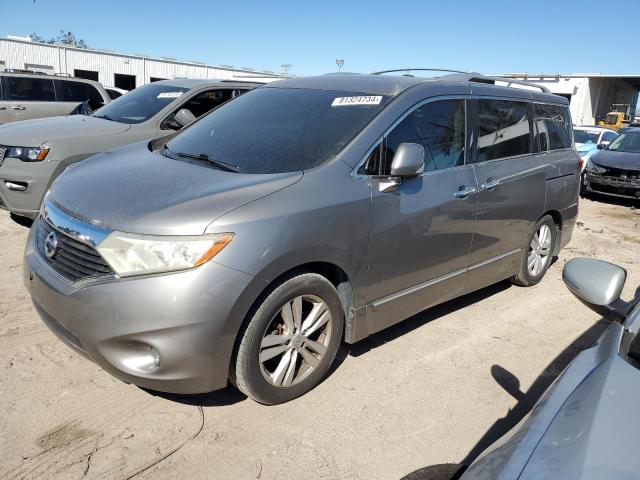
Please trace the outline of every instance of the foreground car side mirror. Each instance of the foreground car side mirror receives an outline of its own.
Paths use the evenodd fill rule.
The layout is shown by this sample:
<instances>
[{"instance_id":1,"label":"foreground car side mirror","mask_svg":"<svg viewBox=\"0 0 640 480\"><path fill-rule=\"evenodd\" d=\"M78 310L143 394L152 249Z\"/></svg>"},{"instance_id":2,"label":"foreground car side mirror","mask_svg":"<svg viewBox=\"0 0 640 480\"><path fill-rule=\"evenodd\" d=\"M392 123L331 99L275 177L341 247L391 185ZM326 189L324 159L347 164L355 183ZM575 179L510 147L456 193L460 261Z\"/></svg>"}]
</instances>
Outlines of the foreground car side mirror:
<instances>
[{"instance_id":1,"label":"foreground car side mirror","mask_svg":"<svg viewBox=\"0 0 640 480\"><path fill-rule=\"evenodd\" d=\"M182 127L183 127L196 120L195 115L189 110L185 108L181 108L183 109L178 110L174 116L174 120Z\"/></svg>"},{"instance_id":2,"label":"foreground car side mirror","mask_svg":"<svg viewBox=\"0 0 640 480\"><path fill-rule=\"evenodd\" d=\"M570 292L590 309L610 320L617 321L624 320L628 311L628 304L620 299L620 296L626 280L627 274L626 270L614 264L599 260L587 258L574 258L566 263L563 270L563 279Z\"/></svg>"},{"instance_id":3,"label":"foreground car side mirror","mask_svg":"<svg viewBox=\"0 0 640 480\"><path fill-rule=\"evenodd\" d=\"M600 143L595 147L599 150L602 150L606 148L607 147L607 143Z\"/></svg>"},{"instance_id":4,"label":"foreground car side mirror","mask_svg":"<svg viewBox=\"0 0 640 480\"><path fill-rule=\"evenodd\" d=\"M420 174L424 169L426 155L430 159L430 154L422 145L414 143L401 143L398 147L393 158L390 170L390 175L383 178L378 185L381 192L389 192L393 191L406 179L413 178Z\"/></svg>"}]
</instances>

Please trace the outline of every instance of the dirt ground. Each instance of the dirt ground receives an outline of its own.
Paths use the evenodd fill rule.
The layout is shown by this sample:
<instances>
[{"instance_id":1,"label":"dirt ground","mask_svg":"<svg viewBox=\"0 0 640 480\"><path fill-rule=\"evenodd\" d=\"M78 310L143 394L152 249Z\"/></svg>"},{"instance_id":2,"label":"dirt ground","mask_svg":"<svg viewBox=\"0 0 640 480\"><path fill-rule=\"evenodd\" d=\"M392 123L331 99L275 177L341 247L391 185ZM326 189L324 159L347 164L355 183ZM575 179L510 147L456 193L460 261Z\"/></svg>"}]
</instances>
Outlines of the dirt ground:
<instances>
[{"instance_id":1,"label":"dirt ground","mask_svg":"<svg viewBox=\"0 0 640 480\"><path fill-rule=\"evenodd\" d=\"M120 478L259 479L397 479L421 467L466 462L521 418L578 350L592 344L606 325L570 295L561 281L562 266L570 257L587 255L615 262L630 270L625 293L628 298L640 283L640 211L626 202L582 200L579 221L572 240L539 286L525 289L502 283L430 310L347 349L333 373L311 393L286 405L265 407L248 400L232 388L202 396L164 396L119 382L63 345L39 320L21 280L22 252L28 229L14 223L5 212L0 213L0 466L0 478Z\"/></svg>"}]
</instances>

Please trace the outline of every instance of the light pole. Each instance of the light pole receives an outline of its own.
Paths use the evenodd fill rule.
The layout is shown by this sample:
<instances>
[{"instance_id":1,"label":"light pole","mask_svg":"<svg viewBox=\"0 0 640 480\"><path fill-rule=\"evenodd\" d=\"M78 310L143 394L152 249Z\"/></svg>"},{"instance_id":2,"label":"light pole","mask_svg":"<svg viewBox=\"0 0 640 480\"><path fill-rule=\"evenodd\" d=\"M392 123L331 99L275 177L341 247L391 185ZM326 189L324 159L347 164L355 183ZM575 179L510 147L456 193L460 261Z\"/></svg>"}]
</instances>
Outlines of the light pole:
<instances>
[{"instance_id":1,"label":"light pole","mask_svg":"<svg viewBox=\"0 0 640 480\"><path fill-rule=\"evenodd\" d=\"M341 71L341 69L344 64L344 59L336 59L336 65L338 66L338 70Z\"/></svg>"},{"instance_id":2,"label":"light pole","mask_svg":"<svg viewBox=\"0 0 640 480\"><path fill-rule=\"evenodd\" d=\"M283 70L283 75L288 75L289 71L289 70L292 66L292 64L282 64L281 66Z\"/></svg>"}]
</instances>

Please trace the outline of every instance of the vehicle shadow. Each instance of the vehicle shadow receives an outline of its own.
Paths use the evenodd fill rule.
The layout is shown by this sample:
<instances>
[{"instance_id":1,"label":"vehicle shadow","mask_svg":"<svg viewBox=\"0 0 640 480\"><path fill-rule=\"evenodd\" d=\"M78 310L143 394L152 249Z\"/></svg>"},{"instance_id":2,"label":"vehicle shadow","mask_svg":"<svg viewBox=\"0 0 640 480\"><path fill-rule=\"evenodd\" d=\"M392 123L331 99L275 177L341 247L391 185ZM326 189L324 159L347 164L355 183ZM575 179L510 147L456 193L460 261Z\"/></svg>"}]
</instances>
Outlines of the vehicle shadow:
<instances>
[{"instance_id":1,"label":"vehicle shadow","mask_svg":"<svg viewBox=\"0 0 640 480\"><path fill-rule=\"evenodd\" d=\"M608 320L600 319L563 350L541 373L526 392L521 391L519 379L512 373L499 365L493 365L490 371L497 384L518 401L515 406L507 411L504 417L497 419L473 447L461 462L454 467L450 464L446 464L448 469L442 469L443 465L424 467L405 476L400 480L454 480L459 478L467 467L486 449L520 422L531 410L543 394L575 357L581 351L594 345L610 324Z\"/></svg>"},{"instance_id":2,"label":"vehicle shadow","mask_svg":"<svg viewBox=\"0 0 640 480\"><path fill-rule=\"evenodd\" d=\"M15 213L10 213L10 219L17 224L23 227L30 228L31 228L32 224L33 224L33 220L27 217L22 216L14 214Z\"/></svg>"},{"instance_id":3,"label":"vehicle shadow","mask_svg":"<svg viewBox=\"0 0 640 480\"><path fill-rule=\"evenodd\" d=\"M625 207L632 208L640 209L640 198L638 199L610 196L593 192L583 198L585 198L592 201Z\"/></svg>"}]
</instances>

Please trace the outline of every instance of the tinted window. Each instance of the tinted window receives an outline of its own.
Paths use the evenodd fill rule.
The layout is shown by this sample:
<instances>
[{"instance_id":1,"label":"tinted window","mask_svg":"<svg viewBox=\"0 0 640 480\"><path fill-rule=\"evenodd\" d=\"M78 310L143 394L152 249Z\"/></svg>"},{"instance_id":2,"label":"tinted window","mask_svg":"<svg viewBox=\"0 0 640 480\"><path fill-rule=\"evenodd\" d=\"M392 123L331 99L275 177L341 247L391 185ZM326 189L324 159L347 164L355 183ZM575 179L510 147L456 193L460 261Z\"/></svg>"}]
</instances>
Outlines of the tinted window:
<instances>
[{"instance_id":1,"label":"tinted window","mask_svg":"<svg viewBox=\"0 0 640 480\"><path fill-rule=\"evenodd\" d=\"M420 143L430 155L426 155L424 171L429 171L453 167L464 164L465 126L465 100L442 100L424 104L416 109L396 126L388 135L384 149L384 161L383 174L388 174L397 148L402 143Z\"/></svg>"},{"instance_id":2,"label":"tinted window","mask_svg":"<svg viewBox=\"0 0 640 480\"><path fill-rule=\"evenodd\" d=\"M352 140L387 103L388 98L383 96L376 97L361 93L324 90L293 89L262 87L251 91L223 105L187 128L168 144L172 156L177 156L177 152L184 152L193 155L205 154L210 158L239 166L242 173L274 173L303 170L313 168L334 157Z\"/></svg>"},{"instance_id":3,"label":"tinted window","mask_svg":"<svg viewBox=\"0 0 640 480\"><path fill-rule=\"evenodd\" d=\"M152 117L162 109L178 98L188 90L187 88L155 83L142 86L121 97L114 100L100 109L94 116L122 123L135 124L143 122Z\"/></svg>"},{"instance_id":4,"label":"tinted window","mask_svg":"<svg viewBox=\"0 0 640 480\"><path fill-rule=\"evenodd\" d=\"M534 104L535 111L536 135L541 151L546 151L572 147L572 128L568 108L554 105Z\"/></svg>"},{"instance_id":5,"label":"tinted window","mask_svg":"<svg viewBox=\"0 0 640 480\"><path fill-rule=\"evenodd\" d=\"M53 81L49 79L45 79L22 77L6 76L7 94L8 100L29 101L55 101L55 97Z\"/></svg>"},{"instance_id":6,"label":"tinted window","mask_svg":"<svg viewBox=\"0 0 640 480\"><path fill-rule=\"evenodd\" d=\"M122 97L122 93L116 90L110 89L106 89L107 92L109 96L112 100L120 97L121 95Z\"/></svg>"},{"instance_id":7,"label":"tinted window","mask_svg":"<svg viewBox=\"0 0 640 480\"><path fill-rule=\"evenodd\" d=\"M62 80L56 80L57 100L67 102L83 102L87 100L94 100L99 102L103 102L103 98L93 86L86 83Z\"/></svg>"},{"instance_id":8,"label":"tinted window","mask_svg":"<svg viewBox=\"0 0 640 480\"><path fill-rule=\"evenodd\" d=\"M610 142L614 140L618 136L616 133L612 132L606 132L603 134L602 141L605 142Z\"/></svg>"},{"instance_id":9,"label":"tinted window","mask_svg":"<svg viewBox=\"0 0 640 480\"><path fill-rule=\"evenodd\" d=\"M596 144L600 135L600 132L596 131L578 130L574 130L574 135L576 143L580 143L587 144L587 143Z\"/></svg>"},{"instance_id":10,"label":"tinted window","mask_svg":"<svg viewBox=\"0 0 640 480\"><path fill-rule=\"evenodd\" d=\"M504 100L480 99L478 103L478 142L477 158L478 162L493 160L525 154L532 152L528 103L516 101Z\"/></svg>"},{"instance_id":11,"label":"tinted window","mask_svg":"<svg viewBox=\"0 0 640 480\"><path fill-rule=\"evenodd\" d=\"M640 153L640 131L627 131L614 140L607 148L609 150L624 152L635 153Z\"/></svg>"}]
</instances>

